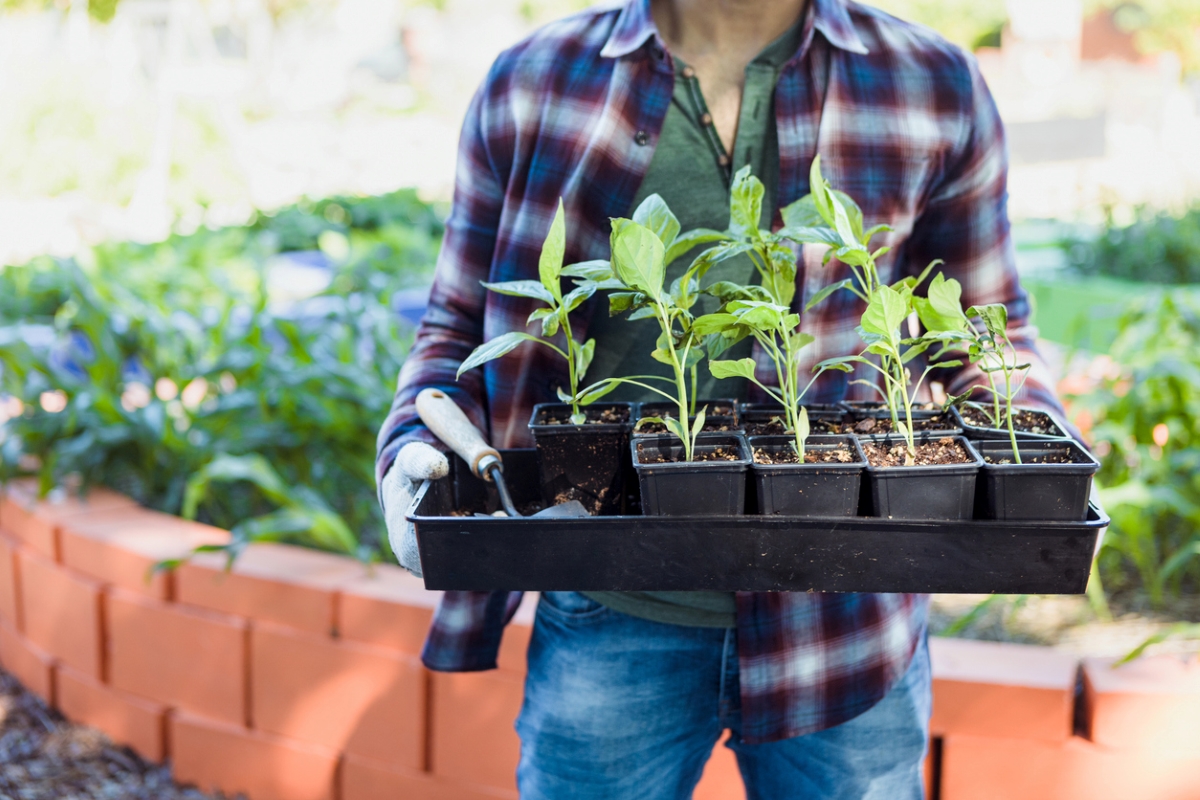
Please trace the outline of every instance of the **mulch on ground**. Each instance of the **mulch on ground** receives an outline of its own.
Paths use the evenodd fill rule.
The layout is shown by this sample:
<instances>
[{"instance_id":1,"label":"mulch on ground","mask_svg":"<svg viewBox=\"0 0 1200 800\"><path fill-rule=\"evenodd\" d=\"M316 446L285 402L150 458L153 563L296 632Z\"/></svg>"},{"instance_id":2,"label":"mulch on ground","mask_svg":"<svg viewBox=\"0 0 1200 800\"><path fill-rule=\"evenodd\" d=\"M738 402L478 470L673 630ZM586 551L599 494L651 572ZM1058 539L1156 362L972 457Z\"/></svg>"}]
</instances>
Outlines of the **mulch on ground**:
<instances>
[{"instance_id":1,"label":"mulch on ground","mask_svg":"<svg viewBox=\"0 0 1200 800\"><path fill-rule=\"evenodd\" d=\"M0 800L223 800L223 795L210 795L192 788L180 787L172 781L168 766L148 763L128 749L114 744L100 731L69 722L35 695L25 691L14 678L0 670Z\"/></svg>"}]
</instances>

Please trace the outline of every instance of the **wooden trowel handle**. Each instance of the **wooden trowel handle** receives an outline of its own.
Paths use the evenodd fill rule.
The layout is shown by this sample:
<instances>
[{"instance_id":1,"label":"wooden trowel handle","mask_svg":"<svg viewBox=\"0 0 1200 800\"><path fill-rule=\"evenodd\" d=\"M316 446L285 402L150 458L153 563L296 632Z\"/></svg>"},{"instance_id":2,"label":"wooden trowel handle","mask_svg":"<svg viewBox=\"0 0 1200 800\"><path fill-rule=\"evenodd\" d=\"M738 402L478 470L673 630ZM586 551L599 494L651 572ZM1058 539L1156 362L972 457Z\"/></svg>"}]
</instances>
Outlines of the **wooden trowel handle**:
<instances>
[{"instance_id":1,"label":"wooden trowel handle","mask_svg":"<svg viewBox=\"0 0 1200 800\"><path fill-rule=\"evenodd\" d=\"M501 460L499 452L488 445L480 431L471 422L449 395L439 389L427 388L418 393L415 404L419 417L432 433L448 446L466 462L477 477L488 477L479 471L493 460L499 464Z\"/></svg>"}]
</instances>

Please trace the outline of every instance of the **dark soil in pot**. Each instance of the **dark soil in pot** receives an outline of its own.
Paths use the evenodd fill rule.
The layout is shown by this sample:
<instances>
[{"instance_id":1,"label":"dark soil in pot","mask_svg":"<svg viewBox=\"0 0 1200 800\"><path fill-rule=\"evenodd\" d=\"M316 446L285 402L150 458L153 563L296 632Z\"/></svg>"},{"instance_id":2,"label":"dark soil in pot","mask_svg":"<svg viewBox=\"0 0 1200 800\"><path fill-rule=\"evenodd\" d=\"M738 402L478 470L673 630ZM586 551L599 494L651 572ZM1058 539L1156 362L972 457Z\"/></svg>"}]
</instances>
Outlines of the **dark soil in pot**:
<instances>
[{"instance_id":1,"label":"dark soil in pot","mask_svg":"<svg viewBox=\"0 0 1200 800\"><path fill-rule=\"evenodd\" d=\"M804 463L799 463L792 436L755 436L748 439L753 456L752 471L759 514L807 517L849 517L857 515L865 458L854 436L809 436L806 443Z\"/></svg>"},{"instance_id":2,"label":"dark soil in pot","mask_svg":"<svg viewBox=\"0 0 1200 800\"><path fill-rule=\"evenodd\" d=\"M630 470L628 445L634 408L630 403L607 403L584 407L588 422L578 426L570 422L571 408L569 404L554 403L535 405L530 424L536 447L542 494L559 502L578 499L592 515L613 515L623 513L626 503L626 480Z\"/></svg>"},{"instance_id":3,"label":"dark soil in pot","mask_svg":"<svg viewBox=\"0 0 1200 800\"><path fill-rule=\"evenodd\" d=\"M737 420L738 402L728 398L717 398L715 399L700 399L695 401L695 409L704 408L706 416L730 417ZM659 401L643 402L640 407L640 416L647 417L677 415L679 405L675 402Z\"/></svg>"},{"instance_id":4,"label":"dark soil in pot","mask_svg":"<svg viewBox=\"0 0 1200 800\"><path fill-rule=\"evenodd\" d=\"M1017 442L1022 463L1017 464L1012 456L1011 444L1005 440L980 441L974 444L984 461L978 480L978 515L984 519L1081 521L1086 519L1088 503L1093 476L1100 466L1099 462L1075 441L1068 439Z\"/></svg>"},{"instance_id":5,"label":"dark soil in pot","mask_svg":"<svg viewBox=\"0 0 1200 800\"><path fill-rule=\"evenodd\" d=\"M709 433L727 433L740 431L741 427L732 416L711 416L706 414L702 432ZM634 429L633 435L637 437L667 433L666 426L661 423L653 422L641 424ZM659 415L665 418L673 418L672 414ZM694 418L689 418L689 429L694 420ZM642 417L655 415L649 415L643 412Z\"/></svg>"},{"instance_id":6,"label":"dark soil in pot","mask_svg":"<svg viewBox=\"0 0 1200 800\"><path fill-rule=\"evenodd\" d=\"M642 507L644 515L665 516L735 516L743 514L745 502L745 474L751 460L748 444L741 434L702 434L696 442L694 461L684 461L684 445L673 435L636 436L631 443L631 450L640 485Z\"/></svg>"},{"instance_id":7,"label":"dark soil in pot","mask_svg":"<svg viewBox=\"0 0 1200 800\"><path fill-rule=\"evenodd\" d=\"M906 443L903 436L895 434L859 440L867 461L866 484L873 516L895 519L938 520L971 519L974 514L976 479L983 460L963 436L917 436L916 466L905 466Z\"/></svg>"},{"instance_id":8,"label":"dark soil in pot","mask_svg":"<svg viewBox=\"0 0 1200 800\"><path fill-rule=\"evenodd\" d=\"M868 412L861 412L848 419L841 432L867 436L895 433L890 412L885 409ZM913 429L917 432L928 432L932 434L953 435L960 435L962 430L957 421L950 415L939 411L921 410L913 410ZM904 418L902 413L900 419Z\"/></svg>"},{"instance_id":9,"label":"dark soil in pot","mask_svg":"<svg viewBox=\"0 0 1200 800\"><path fill-rule=\"evenodd\" d=\"M876 412L887 411L888 407L883 401L874 400L870 401L844 401L838 405L847 413L852 421L857 421ZM914 404L912 408L914 412L940 412L940 407L932 403Z\"/></svg>"},{"instance_id":10,"label":"dark soil in pot","mask_svg":"<svg viewBox=\"0 0 1200 800\"><path fill-rule=\"evenodd\" d=\"M1038 440L1062 438L1070 438L1066 425L1053 414L1040 410L1025 408L1016 408L1014 412L1014 426L1016 437L1020 440ZM1007 427L993 428L990 411L985 411L977 406L970 404L960 407L951 407L950 412L967 437L973 440L1009 439ZM1002 425L1007 425L1002 418Z\"/></svg>"},{"instance_id":11,"label":"dark soil in pot","mask_svg":"<svg viewBox=\"0 0 1200 800\"><path fill-rule=\"evenodd\" d=\"M747 436L778 435L786 435L786 426L780 409L769 410L744 410L741 417L741 427ZM810 434L837 434L842 433L844 414L839 411L821 411L809 409Z\"/></svg>"}]
</instances>

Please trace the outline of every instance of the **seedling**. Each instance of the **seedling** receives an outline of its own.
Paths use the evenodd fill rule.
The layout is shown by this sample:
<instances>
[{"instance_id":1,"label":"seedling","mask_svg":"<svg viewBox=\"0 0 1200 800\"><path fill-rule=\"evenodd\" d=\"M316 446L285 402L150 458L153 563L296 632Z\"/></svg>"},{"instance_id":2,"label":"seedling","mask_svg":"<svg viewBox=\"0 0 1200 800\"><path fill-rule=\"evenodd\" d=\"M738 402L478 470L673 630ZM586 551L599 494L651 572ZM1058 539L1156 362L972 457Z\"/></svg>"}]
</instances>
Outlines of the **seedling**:
<instances>
[{"instance_id":1,"label":"seedling","mask_svg":"<svg viewBox=\"0 0 1200 800\"><path fill-rule=\"evenodd\" d=\"M955 337L965 347L970 362L977 365L988 379L992 398L991 412L981 405L975 405L989 415L994 428L1007 428L1015 464L1022 464L1016 438L1013 411L1013 400L1023 386L1032 364L1019 362L1019 354L1007 335L1007 308L1002 304L973 305L964 312L961 305L961 285L954 279L945 279L940 274L931 281L927 298L915 298L915 308L925 328L931 332ZM948 398L947 406L965 401L979 386L972 386L962 394ZM979 320L982 324L972 324L972 320Z\"/></svg>"},{"instance_id":2,"label":"seedling","mask_svg":"<svg viewBox=\"0 0 1200 800\"><path fill-rule=\"evenodd\" d=\"M577 426L587 422L582 408L598 397L579 393L579 386L594 356L596 340L590 339L581 344L573 338L569 315L596 292L596 283L584 282L566 294L562 294L561 279L564 274L565 230L563 206L561 199L541 251L539 261L539 280L523 280L495 283L481 282L488 290L507 295L539 300L546 306L533 310L526 323L541 322L542 337L515 330L505 333L477 347L459 367L456 377L471 369L507 354L527 340L549 348L567 361L570 393L558 389L559 399L572 406L571 422ZM551 341L562 330L565 350Z\"/></svg>"},{"instance_id":3,"label":"seedling","mask_svg":"<svg viewBox=\"0 0 1200 800\"><path fill-rule=\"evenodd\" d=\"M610 315L631 311L630 319L655 317L661 330L652 353L653 358L671 368L672 377L644 375L605 379L582 390L585 397L595 399L623 384L634 385L664 397L678 406L678 417L642 419L640 423L659 422L683 443L686 461L692 461L696 439L705 424L705 408L693 413L694 368L704 357L703 343L693 325L694 319L691 309L700 295L699 282L712 263L701 257L696 258L683 275L665 287L665 274L668 256L676 257L699 242L679 243L679 222L658 195L652 195L635 210L634 219L616 219L612 221L611 262L595 261L568 268L563 274L581 278L580 286L613 291L609 296Z\"/></svg>"},{"instance_id":4,"label":"seedling","mask_svg":"<svg viewBox=\"0 0 1200 800\"><path fill-rule=\"evenodd\" d=\"M880 392L890 412L894 429L906 437L906 465L914 465L916 453L912 406L923 382L933 369L960 366L961 360L936 361L948 351L945 346L936 354L916 382L912 382L908 364L936 344L955 341L959 334L930 331L918 337L903 337L901 327L915 309L914 290L941 261L932 261L919 276L909 276L889 286L881 283L876 260L889 250L885 247L870 250L870 240L877 233L891 229L882 224L864 230L862 210L845 194L833 191L820 173L820 160L817 156L810 171L811 194L784 209L784 217L792 236L803 243L836 243L825 256L826 263L834 256L851 268L853 277L827 286L815 295L806 307L810 309L837 290L846 288L868 303L857 330L867 346L860 354L825 360L817 365L816 370L861 363L877 371L882 378L883 388L872 382L858 381ZM878 358L878 365L869 355Z\"/></svg>"},{"instance_id":5,"label":"seedling","mask_svg":"<svg viewBox=\"0 0 1200 800\"><path fill-rule=\"evenodd\" d=\"M802 349L815 339L810 335L799 330L800 317L785 307L768 302L751 300L731 300L726 303L721 312L702 316L695 321L694 329L698 334L722 337L732 344L750 334L770 357L776 370L777 386L768 386L759 381L755 374L755 361L751 358L721 361L710 360L709 367L715 378L742 377L757 385L783 408L785 428L793 437L793 444L799 460L803 464L806 442L810 428L807 413L801 402L811 385L824 370L820 370L804 387L800 389L799 367ZM838 364L825 367L850 371L849 365Z\"/></svg>"}]
</instances>

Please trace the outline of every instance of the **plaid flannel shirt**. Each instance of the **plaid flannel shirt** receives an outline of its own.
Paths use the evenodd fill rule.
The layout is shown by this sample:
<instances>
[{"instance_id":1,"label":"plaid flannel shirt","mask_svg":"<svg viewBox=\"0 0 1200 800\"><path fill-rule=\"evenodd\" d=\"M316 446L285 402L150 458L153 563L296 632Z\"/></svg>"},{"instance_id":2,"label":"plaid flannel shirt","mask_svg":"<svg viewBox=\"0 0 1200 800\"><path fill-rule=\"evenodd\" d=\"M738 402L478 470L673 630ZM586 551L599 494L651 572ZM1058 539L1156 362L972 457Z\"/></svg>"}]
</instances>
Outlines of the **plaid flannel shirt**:
<instances>
[{"instance_id":1,"label":"plaid flannel shirt","mask_svg":"<svg viewBox=\"0 0 1200 800\"><path fill-rule=\"evenodd\" d=\"M401 373L395 402L378 438L377 478L382 479L403 443L434 440L418 419L413 402L419 390L434 386L448 392L499 448L531 445L526 425L534 403L555 400L555 387L566 384L566 368L545 349L529 344L456 380L455 369L479 343L509 331L524 329L534 301L486 292L479 282L536 279L540 247L560 197L565 204L568 262L609 257L609 218L626 215L651 160L673 90L673 62L643 0L629 0L624 6L596 9L550 24L499 56L467 112L461 138L455 191L428 309ZM892 247L878 267L885 283L919 272L932 258L944 259L943 273L962 282L964 304L1005 303L1013 342L1034 365L1022 394L1026 404L1058 409L1027 322L1029 305L1018 281L1006 209L1007 160L1001 121L974 59L927 29L845 0L811 0L799 50L781 71L775 94L780 157L779 202L783 206L808 193L808 169L819 152L825 177L861 203L867 224L888 223L894 230L873 240ZM745 739L765 742L832 727L870 709L902 675L925 630L926 595L885 594L739 593L737 624ZM435 671L493 669L503 628L520 600L520 593L450 592L440 603L423 653L424 662ZM802 328L817 338L805 351L804 372L821 359L859 352L863 346L855 331L863 303L843 290L802 316ZM807 246L799 253L797 308L826 284L850 276L844 264L821 265L822 251ZM809 402L866 399L870 390L830 371L813 387ZM950 394L982 380L982 373L969 366L940 374ZM592 313L606 313L607 300L599 295L579 310L573 331L583 341ZM773 368L759 352L760 379L773 383Z\"/></svg>"}]
</instances>

